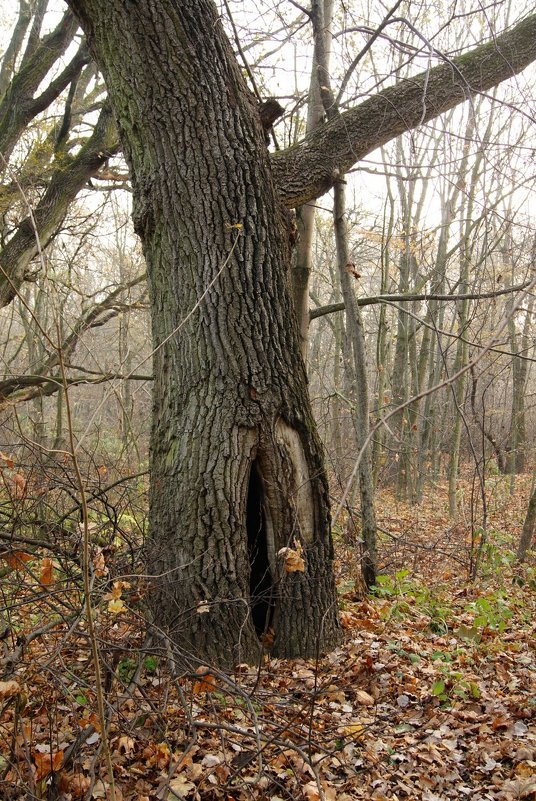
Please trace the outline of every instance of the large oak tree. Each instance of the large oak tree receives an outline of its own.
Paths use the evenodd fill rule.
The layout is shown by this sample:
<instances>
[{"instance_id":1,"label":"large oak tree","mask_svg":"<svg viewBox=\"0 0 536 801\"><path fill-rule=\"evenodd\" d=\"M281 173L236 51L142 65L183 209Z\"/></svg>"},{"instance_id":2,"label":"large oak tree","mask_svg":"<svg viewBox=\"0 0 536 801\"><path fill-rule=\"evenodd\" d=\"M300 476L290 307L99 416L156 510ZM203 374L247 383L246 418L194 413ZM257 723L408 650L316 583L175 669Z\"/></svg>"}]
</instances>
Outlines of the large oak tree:
<instances>
[{"instance_id":1,"label":"large oak tree","mask_svg":"<svg viewBox=\"0 0 536 801\"><path fill-rule=\"evenodd\" d=\"M154 416L151 451L150 572L155 576L150 595L156 622L169 631L183 654L227 665L257 656L261 631L270 624L275 631L274 652L283 656L308 655L333 646L339 638L333 577L328 490L321 449L310 410L296 322L288 285L289 247L286 208L291 208L317 198L362 157L385 142L518 73L536 58L536 14L474 51L390 87L320 127L290 150L269 157L256 106L237 64L212 0L67 0L86 34L88 46L104 75L132 180L135 226L143 244L150 288L154 347ZM14 259L4 261L0 289L7 303L20 285L34 247L25 227ZM94 151L102 161L105 147ZM46 208L49 221L52 198Z\"/></svg>"}]
</instances>

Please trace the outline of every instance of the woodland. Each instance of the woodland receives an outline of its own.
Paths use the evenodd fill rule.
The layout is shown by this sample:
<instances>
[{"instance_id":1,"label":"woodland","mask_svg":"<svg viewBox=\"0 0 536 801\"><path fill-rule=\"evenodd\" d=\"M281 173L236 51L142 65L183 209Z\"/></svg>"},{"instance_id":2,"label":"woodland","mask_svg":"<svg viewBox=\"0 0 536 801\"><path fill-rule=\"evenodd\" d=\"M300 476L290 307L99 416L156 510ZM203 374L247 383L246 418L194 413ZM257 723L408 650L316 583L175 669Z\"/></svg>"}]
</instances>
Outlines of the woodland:
<instances>
[{"instance_id":1,"label":"woodland","mask_svg":"<svg viewBox=\"0 0 536 801\"><path fill-rule=\"evenodd\" d=\"M535 339L536 15L530 2L303 0L0 0L0 799L7 801L287 801L536 800L536 563Z\"/></svg>"}]
</instances>

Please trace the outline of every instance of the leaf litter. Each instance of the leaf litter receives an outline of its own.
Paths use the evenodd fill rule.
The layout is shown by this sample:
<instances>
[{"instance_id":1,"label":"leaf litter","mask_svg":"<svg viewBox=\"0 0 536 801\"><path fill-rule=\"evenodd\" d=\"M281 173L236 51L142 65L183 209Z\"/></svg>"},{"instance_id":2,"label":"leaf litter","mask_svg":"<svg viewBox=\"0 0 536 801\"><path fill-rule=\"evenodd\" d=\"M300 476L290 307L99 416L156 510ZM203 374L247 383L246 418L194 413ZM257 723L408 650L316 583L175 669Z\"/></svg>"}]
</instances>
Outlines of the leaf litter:
<instances>
[{"instance_id":1,"label":"leaf litter","mask_svg":"<svg viewBox=\"0 0 536 801\"><path fill-rule=\"evenodd\" d=\"M450 523L439 506L436 497L415 508L382 496L381 573L374 594L364 597L359 588L357 550L341 536L336 542L343 645L317 660L279 660L266 653L260 666L241 666L228 678L207 666L190 676L173 677L160 653L143 647L143 628L132 597L143 597L142 581L123 581L97 549L96 554L103 589L99 602L98 623L108 717L107 739L113 758L116 801L302 799L306 801L411 800L536 801L536 585L534 563L527 567L522 581L513 581L511 549L522 523L523 504L497 497L477 582L467 581L467 566L475 541L466 525ZM26 592L32 608L23 605L4 639L0 678L0 798L11 801L27 798L67 801L111 797L111 784L101 753L103 735L98 724L90 647L83 619L67 615L51 620L50 611L62 577L50 558L5 560L18 584L18 599ZM289 569L301 569L301 553L283 553ZM71 607L76 610L76 589L64 589ZM25 636L38 626L44 631L33 639Z\"/></svg>"}]
</instances>

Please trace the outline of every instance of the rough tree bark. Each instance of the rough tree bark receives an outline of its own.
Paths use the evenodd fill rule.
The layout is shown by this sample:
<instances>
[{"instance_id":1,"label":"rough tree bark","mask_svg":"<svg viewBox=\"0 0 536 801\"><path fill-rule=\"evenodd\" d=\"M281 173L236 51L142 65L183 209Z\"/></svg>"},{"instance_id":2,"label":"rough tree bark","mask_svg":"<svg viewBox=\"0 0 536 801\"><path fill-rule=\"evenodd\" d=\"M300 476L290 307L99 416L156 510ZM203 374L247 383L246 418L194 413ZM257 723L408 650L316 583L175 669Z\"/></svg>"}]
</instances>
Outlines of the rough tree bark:
<instances>
[{"instance_id":1,"label":"rough tree bark","mask_svg":"<svg viewBox=\"0 0 536 801\"><path fill-rule=\"evenodd\" d=\"M283 656L310 655L337 643L339 636L333 575L328 490L320 445L309 406L304 365L288 285L289 254L283 210L272 183L266 146L254 103L245 86L213 4L207 0L177 3L172 0L149 0L138 4L115 0L84 0L70 3L79 16L91 48L104 74L132 177L135 227L141 238L148 267L155 353L154 420L152 435L150 520L152 537L148 568L157 578L150 596L157 622L168 629L183 655L226 666L258 657L262 632L270 624L275 630L274 652ZM286 546L302 552L306 568L288 573L278 551Z\"/></svg>"}]
</instances>

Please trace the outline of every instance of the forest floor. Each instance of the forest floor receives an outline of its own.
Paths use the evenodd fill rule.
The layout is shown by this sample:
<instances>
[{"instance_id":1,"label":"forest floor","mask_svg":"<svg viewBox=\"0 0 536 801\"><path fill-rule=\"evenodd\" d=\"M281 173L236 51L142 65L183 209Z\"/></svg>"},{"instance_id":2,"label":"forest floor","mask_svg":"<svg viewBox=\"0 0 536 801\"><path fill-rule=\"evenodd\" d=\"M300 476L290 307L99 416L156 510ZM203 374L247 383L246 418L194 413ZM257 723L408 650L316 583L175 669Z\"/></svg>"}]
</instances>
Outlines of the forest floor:
<instances>
[{"instance_id":1,"label":"forest floor","mask_svg":"<svg viewBox=\"0 0 536 801\"><path fill-rule=\"evenodd\" d=\"M279 660L267 655L257 668L241 666L232 677L216 673L173 679L164 662L142 647L142 625L123 602L125 586L114 583L98 619L108 718L107 744L113 765L115 801L293 799L312 801L487 799L491 801L536 800L536 563L528 565L521 580L513 581L512 552L520 532L530 488L530 477L520 478L511 496L506 478L489 479L487 543L480 543L481 532L469 518L472 488L468 482L461 487L462 515L456 526L448 520L445 486L437 486L418 507L398 502L387 491L378 497L381 574L375 593L364 598L355 588L358 565L354 547L341 538L336 543L339 596L345 639L338 649L316 660ZM50 801L113 798L97 715L93 663L87 635L63 624L49 626L52 605L64 591L49 559L33 570L42 590L22 612L17 636L3 633L4 658L18 659L12 676L0 684L0 799L46 799ZM477 580L469 580L470 564L480 550ZM40 627L48 629L24 645L23 635ZM21 610L28 577L20 573Z\"/></svg>"}]
</instances>

